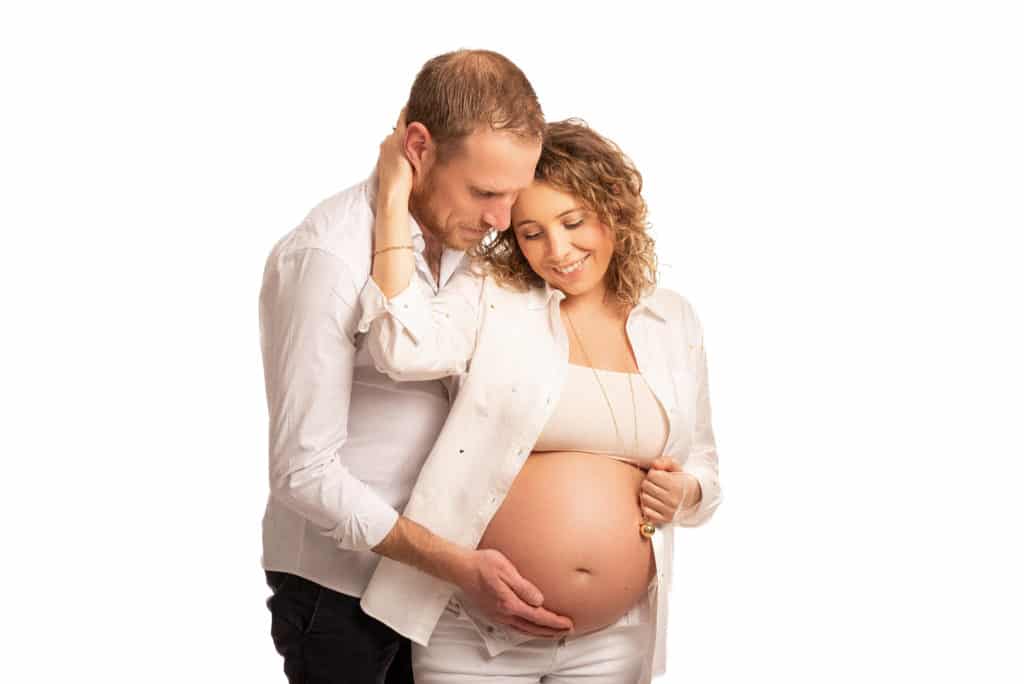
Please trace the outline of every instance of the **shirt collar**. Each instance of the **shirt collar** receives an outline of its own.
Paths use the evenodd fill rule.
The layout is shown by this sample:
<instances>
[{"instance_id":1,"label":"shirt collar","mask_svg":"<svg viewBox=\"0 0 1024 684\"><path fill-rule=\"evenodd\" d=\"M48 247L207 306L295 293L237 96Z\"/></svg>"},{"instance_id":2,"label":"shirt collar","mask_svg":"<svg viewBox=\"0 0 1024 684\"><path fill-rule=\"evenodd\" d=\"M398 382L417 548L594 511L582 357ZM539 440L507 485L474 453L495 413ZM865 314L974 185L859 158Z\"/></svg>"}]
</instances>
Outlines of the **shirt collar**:
<instances>
[{"instance_id":1,"label":"shirt collar","mask_svg":"<svg viewBox=\"0 0 1024 684\"><path fill-rule=\"evenodd\" d=\"M422 230L419 224L410 213L410 225L411 243L415 251L422 255L425 250L425 241ZM447 248L443 248L443 253L448 251Z\"/></svg>"},{"instance_id":2,"label":"shirt collar","mask_svg":"<svg viewBox=\"0 0 1024 684\"><path fill-rule=\"evenodd\" d=\"M551 300L555 298L555 303L559 303L565 298L565 294L560 290L551 286L546 281L543 288L537 287L531 288L529 293L530 297L528 308L533 309L542 309L551 306Z\"/></svg>"},{"instance_id":3,"label":"shirt collar","mask_svg":"<svg viewBox=\"0 0 1024 684\"><path fill-rule=\"evenodd\" d=\"M657 287L651 287L640 299L635 310L646 310L663 322L669 320L669 312L666 308L666 304L663 297L657 297Z\"/></svg>"},{"instance_id":4,"label":"shirt collar","mask_svg":"<svg viewBox=\"0 0 1024 684\"><path fill-rule=\"evenodd\" d=\"M551 306L553 298L558 304L566 297L565 293L546 282L543 288L535 287L530 290L529 309L541 309ZM661 298L657 297L656 288L651 288L639 301L633 311L644 310L648 311L661 321L667 321L669 317L664 302Z\"/></svg>"}]
</instances>

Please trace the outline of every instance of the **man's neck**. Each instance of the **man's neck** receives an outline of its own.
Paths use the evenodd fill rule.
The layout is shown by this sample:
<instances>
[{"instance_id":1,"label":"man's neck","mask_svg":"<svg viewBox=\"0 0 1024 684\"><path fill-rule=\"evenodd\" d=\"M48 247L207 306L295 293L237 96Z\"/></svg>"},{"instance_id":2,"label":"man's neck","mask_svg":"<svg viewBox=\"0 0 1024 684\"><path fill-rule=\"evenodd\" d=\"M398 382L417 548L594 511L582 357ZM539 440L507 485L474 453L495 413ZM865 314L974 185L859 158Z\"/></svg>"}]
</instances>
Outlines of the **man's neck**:
<instances>
[{"instance_id":1,"label":"man's neck","mask_svg":"<svg viewBox=\"0 0 1024 684\"><path fill-rule=\"evenodd\" d=\"M440 241L424 232L424 239L425 243L424 256L430 269L432 275L436 284L440 287L440 268L441 258L444 247Z\"/></svg>"},{"instance_id":2,"label":"man's neck","mask_svg":"<svg viewBox=\"0 0 1024 684\"><path fill-rule=\"evenodd\" d=\"M438 287L440 287L440 265L444 247L442 241L417 217L413 207L410 206L410 212L420 228L425 245L424 256L434 280Z\"/></svg>"}]
</instances>

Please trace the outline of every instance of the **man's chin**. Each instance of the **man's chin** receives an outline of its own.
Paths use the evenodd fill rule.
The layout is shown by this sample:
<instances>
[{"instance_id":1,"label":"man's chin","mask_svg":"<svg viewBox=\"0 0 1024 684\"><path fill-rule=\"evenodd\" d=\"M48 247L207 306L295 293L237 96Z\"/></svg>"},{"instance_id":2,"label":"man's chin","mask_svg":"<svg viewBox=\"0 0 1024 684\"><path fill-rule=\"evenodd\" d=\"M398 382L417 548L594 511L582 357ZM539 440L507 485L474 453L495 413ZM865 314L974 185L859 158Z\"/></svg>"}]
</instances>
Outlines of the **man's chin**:
<instances>
[{"instance_id":1,"label":"man's chin","mask_svg":"<svg viewBox=\"0 0 1024 684\"><path fill-rule=\"evenodd\" d=\"M487 235L491 231L479 231L471 229L458 229L446 236L445 244L448 248L462 251L466 251L480 243Z\"/></svg>"}]
</instances>

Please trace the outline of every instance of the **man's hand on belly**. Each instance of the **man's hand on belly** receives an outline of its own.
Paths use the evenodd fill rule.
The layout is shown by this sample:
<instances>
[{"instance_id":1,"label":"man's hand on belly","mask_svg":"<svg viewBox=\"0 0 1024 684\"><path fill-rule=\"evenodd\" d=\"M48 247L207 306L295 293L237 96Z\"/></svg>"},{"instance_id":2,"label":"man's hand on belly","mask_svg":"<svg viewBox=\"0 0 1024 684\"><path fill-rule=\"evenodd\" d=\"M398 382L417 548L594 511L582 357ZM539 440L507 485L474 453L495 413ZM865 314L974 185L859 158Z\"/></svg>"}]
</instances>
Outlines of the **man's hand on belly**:
<instances>
[{"instance_id":1,"label":"man's hand on belly","mask_svg":"<svg viewBox=\"0 0 1024 684\"><path fill-rule=\"evenodd\" d=\"M513 564L499 551L492 549L469 551L453 578L465 595L483 615L493 622L510 626L524 633L540 637L559 638L569 633L573 627L572 620L543 608L543 596L535 586L520 575Z\"/></svg>"},{"instance_id":2,"label":"man's hand on belly","mask_svg":"<svg viewBox=\"0 0 1024 684\"><path fill-rule=\"evenodd\" d=\"M494 549L468 550L434 534L429 529L401 515L391 531L373 550L379 554L414 567L459 587L470 601L489 619L535 636L557 638L566 635L573 627L572 620L542 608L543 596L534 585L522 577L506 556Z\"/></svg>"}]
</instances>

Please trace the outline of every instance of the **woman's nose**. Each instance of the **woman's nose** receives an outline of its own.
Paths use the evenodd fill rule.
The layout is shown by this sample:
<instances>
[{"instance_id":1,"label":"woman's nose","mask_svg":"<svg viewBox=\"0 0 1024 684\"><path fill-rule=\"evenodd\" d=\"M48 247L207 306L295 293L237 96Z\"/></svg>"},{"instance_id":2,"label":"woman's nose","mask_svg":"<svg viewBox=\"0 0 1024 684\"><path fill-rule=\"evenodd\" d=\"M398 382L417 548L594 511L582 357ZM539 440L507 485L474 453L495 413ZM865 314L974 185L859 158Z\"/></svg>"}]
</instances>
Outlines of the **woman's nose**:
<instances>
[{"instance_id":1,"label":"woman's nose","mask_svg":"<svg viewBox=\"0 0 1024 684\"><path fill-rule=\"evenodd\" d=\"M567 231L561 228L557 228L549 231L549 252L553 261L560 262L569 252L571 248L571 243Z\"/></svg>"}]
</instances>

